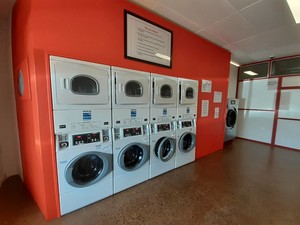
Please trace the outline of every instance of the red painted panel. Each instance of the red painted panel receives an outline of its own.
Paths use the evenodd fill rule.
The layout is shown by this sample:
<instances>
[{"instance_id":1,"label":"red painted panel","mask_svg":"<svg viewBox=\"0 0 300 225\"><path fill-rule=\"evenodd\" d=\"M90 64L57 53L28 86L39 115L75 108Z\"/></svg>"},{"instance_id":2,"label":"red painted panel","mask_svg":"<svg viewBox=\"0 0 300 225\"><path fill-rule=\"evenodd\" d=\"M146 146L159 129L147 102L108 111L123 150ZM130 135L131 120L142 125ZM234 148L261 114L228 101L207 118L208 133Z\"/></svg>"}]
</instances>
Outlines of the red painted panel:
<instances>
[{"instance_id":1,"label":"red painted panel","mask_svg":"<svg viewBox=\"0 0 300 225\"><path fill-rule=\"evenodd\" d=\"M50 219L59 216L57 184L53 130L48 55L51 54L110 65L180 77L191 78L199 80L206 79L213 81L213 91L221 91L223 95L222 103L213 103L213 93L207 94L199 93L199 104L198 111L199 116L197 132L197 158L208 154L223 148L224 128L224 117L228 85L230 53L223 49L158 16L151 13L125 0L118 0L114 1L108 0L66 0L62 1L44 0L18 0L13 12L13 58L15 79L19 65L27 57L30 75L31 99L27 101L21 101L17 98L18 115L25 182L46 218ZM131 11L173 31L173 68L170 69L130 60L124 58L124 9ZM210 115L206 118L200 118L201 99L210 99ZM213 115L214 107L220 107L220 118L214 120ZM34 135L34 139L28 139L28 133Z\"/></svg>"}]
</instances>

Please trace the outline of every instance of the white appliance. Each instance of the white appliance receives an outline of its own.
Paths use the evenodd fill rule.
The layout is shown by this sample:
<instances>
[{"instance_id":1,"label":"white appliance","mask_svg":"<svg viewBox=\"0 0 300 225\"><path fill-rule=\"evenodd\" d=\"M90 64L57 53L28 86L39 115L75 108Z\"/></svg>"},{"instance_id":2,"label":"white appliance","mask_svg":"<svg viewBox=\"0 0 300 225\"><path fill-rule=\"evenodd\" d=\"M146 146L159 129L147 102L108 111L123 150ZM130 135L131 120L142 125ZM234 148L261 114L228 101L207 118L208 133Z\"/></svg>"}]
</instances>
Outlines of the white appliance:
<instances>
[{"instance_id":1,"label":"white appliance","mask_svg":"<svg viewBox=\"0 0 300 225\"><path fill-rule=\"evenodd\" d=\"M176 131L175 133L176 121L170 121L166 122L151 124L150 147L150 178L152 178L162 174L171 170L175 168L175 163L176 141Z\"/></svg>"},{"instance_id":2,"label":"white appliance","mask_svg":"<svg viewBox=\"0 0 300 225\"><path fill-rule=\"evenodd\" d=\"M150 73L146 72L139 71L116 67L112 67L112 71L113 89L112 87L113 104L112 102L114 108L128 108L130 106L149 107L150 87Z\"/></svg>"},{"instance_id":3,"label":"white appliance","mask_svg":"<svg viewBox=\"0 0 300 225\"><path fill-rule=\"evenodd\" d=\"M178 120L187 119L193 119L197 118L197 113L198 93L198 81L196 80L182 78L178 78L178 96L179 100L178 103L177 112Z\"/></svg>"},{"instance_id":4,"label":"white appliance","mask_svg":"<svg viewBox=\"0 0 300 225\"><path fill-rule=\"evenodd\" d=\"M150 94L150 73L139 71L115 67L112 67L112 117L113 133L114 177L114 194L145 181L149 179L149 116Z\"/></svg>"},{"instance_id":5,"label":"white appliance","mask_svg":"<svg viewBox=\"0 0 300 225\"><path fill-rule=\"evenodd\" d=\"M178 91L179 99L178 97L177 116L178 117L177 124L176 134L177 144L177 149L175 157L175 168L179 167L189 163L195 160L196 148L196 125L197 113L198 91L198 81L196 80L182 78L178 78Z\"/></svg>"},{"instance_id":6,"label":"white appliance","mask_svg":"<svg viewBox=\"0 0 300 225\"><path fill-rule=\"evenodd\" d=\"M151 73L151 107L162 107L160 106L176 107L177 103L177 79L178 78L169 76Z\"/></svg>"},{"instance_id":7,"label":"white appliance","mask_svg":"<svg viewBox=\"0 0 300 225\"><path fill-rule=\"evenodd\" d=\"M110 66L77 60L54 56L50 56L50 64L51 82L52 92L53 110L85 109L96 109L111 108L111 81Z\"/></svg>"},{"instance_id":8,"label":"white appliance","mask_svg":"<svg viewBox=\"0 0 300 225\"><path fill-rule=\"evenodd\" d=\"M225 142L234 139L236 136L237 119L238 113L238 106L239 100L237 99L231 99L231 98L227 100L226 118L225 123L225 135L224 140Z\"/></svg>"},{"instance_id":9,"label":"white appliance","mask_svg":"<svg viewBox=\"0 0 300 225\"><path fill-rule=\"evenodd\" d=\"M112 115L113 127L126 127L134 125L140 125L149 123L149 115L150 93L150 73L140 71L125 69L124 68L112 67Z\"/></svg>"},{"instance_id":10,"label":"white appliance","mask_svg":"<svg viewBox=\"0 0 300 225\"><path fill-rule=\"evenodd\" d=\"M111 123L111 110L60 110L54 112L54 120L56 147L57 170L58 176L59 195L61 215L63 215L100 200L113 194L113 175L112 171L113 165L112 146Z\"/></svg>"},{"instance_id":11,"label":"white appliance","mask_svg":"<svg viewBox=\"0 0 300 225\"><path fill-rule=\"evenodd\" d=\"M151 130L150 135L150 178L152 178L169 171L175 168L176 137L176 133L175 132L176 128L177 110L177 90L178 86L176 77L167 76L158 74L151 74L151 92L150 115Z\"/></svg>"},{"instance_id":12,"label":"white appliance","mask_svg":"<svg viewBox=\"0 0 300 225\"><path fill-rule=\"evenodd\" d=\"M178 121L178 126L176 132L177 145L177 149L175 157L175 167L177 168L184 165L194 161L195 160L196 148L196 119L188 119L186 120L182 120Z\"/></svg>"},{"instance_id":13,"label":"white appliance","mask_svg":"<svg viewBox=\"0 0 300 225\"><path fill-rule=\"evenodd\" d=\"M148 124L141 125L135 125L124 127L113 128L113 132L114 140L113 144L114 178L114 193L117 193L147 180L149 179L149 137Z\"/></svg>"}]
</instances>

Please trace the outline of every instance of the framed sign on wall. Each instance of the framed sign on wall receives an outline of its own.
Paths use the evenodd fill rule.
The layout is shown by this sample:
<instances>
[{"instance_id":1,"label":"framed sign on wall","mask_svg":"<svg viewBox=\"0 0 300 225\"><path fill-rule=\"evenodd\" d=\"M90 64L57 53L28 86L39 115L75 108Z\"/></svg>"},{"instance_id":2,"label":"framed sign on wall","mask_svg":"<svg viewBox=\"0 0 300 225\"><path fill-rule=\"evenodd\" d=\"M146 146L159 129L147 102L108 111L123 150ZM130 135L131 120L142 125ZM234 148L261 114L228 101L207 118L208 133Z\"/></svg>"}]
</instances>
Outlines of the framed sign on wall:
<instances>
[{"instance_id":1,"label":"framed sign on wall","mask_svg":"<svg viewBox=\"0 0 300 225\"><path fill-rule=\"evenodd\" d=\"M147 63L158 65L163 67L172 68L172 46L173 32L159 25L154 23L131 12L124 10L125 24L125 58L131 59Z\"/></svg>"}]
</instances>

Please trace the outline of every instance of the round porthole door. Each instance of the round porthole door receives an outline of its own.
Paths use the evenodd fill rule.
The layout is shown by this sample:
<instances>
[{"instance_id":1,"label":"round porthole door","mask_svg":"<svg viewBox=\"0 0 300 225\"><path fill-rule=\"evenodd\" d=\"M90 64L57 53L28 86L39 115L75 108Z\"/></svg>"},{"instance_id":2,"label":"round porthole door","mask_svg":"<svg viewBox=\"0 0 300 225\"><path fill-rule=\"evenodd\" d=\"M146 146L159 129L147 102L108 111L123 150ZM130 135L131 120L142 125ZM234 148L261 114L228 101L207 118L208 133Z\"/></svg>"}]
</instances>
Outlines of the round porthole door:
<instances>
[{"instance_id":1,"label":"round porthole door","mask_svg":"<svg viewBox=\"0 0 300 225\"><path fill-rule=\"evenodd\" d=\"M71 90L74 94L81 95L95 95L99 94L100 90L99 89L99 83L92 77L88 75L82 74L81 74L74 76L71 80Z\"/></svg>"},{"instance_id":2,"label":"round porthole door","mask_svg":"<svg viewBox=\"0 0 300 225\"><path fill-rule=\"evenodd\" d=\"M154 152L155 154L161 161L166 162L170 160L174 154L175 152L176 147L176 143L174 139L166 137L161 137L157 142L155 146Z\"/></svg>"},{"instance_id":3,"label":"round porthole door","mask_svg":"<svg viewBox=\"0 0 300 225\"><path fill-rule=\"evenodd\" d=\"M227 113L226 120L226 127L229 129L235 128L234 127L236 123L237 117L237 113L236 109L232 108L233 109L229 109Z\"/></svg>"},{"instance_id":4,"label":"round porthole door","mask_svg":"<svg viewBox=\"0 0 300 225\"><path fill-rule=\"evenodd\" d=\"M180 137L179 142L179 147L180 151L185 152L185 153L189 152L195 147L196 141L196 135L192 133L188 132L185 133Z\"/></svg>"},{"instance_id":5,"label":"round porthole door","mask_svg":"<svg viewBox=\"0 0 300 225\"><path fill-rule=\"evenodd\" d=\"M149 146L138 143L133 143L123 148L119 154L118 161L119 166L123 169L127 171L132 171L136 170L145 164L145 163L149 158Z\"/></svg>"},{"instance_id":6,"label":"round porthole door","mask_svg":"<svg viewBox=\"0 0 300 225\"><path fill-rule=\"evenodd\" d=\"M141 83L137 81L133 80L129 81L125 84L125 92L126 96L131 97L141 97L143 94L143 87Z\"/></svg>"},{"instance_id":7,"label":"round porthole door","mask_svg":"<svg viewBox=\"0 0 300 225\"><path fill-rule=\"evenodd\" d=\"M85 187L93 184L99 181L104 177L110 172L112 171L112 155L104 153L96 152L88 152L80 155L73 159L69 164L66 169L65 173L65 177L67 181L71 186L78 187Z\"/></svg>"}]
</instances>

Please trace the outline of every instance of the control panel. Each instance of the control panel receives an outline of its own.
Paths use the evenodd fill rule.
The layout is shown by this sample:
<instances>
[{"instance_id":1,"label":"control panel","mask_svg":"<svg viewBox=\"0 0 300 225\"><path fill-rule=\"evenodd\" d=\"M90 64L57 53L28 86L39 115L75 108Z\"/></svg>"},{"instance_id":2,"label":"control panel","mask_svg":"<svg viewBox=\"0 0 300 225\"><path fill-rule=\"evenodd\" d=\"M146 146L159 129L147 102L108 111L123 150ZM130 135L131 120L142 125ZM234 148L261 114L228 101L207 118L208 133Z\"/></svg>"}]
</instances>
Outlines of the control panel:
<instances>
[{"instance_id":1,"label":"control panel","mask_svg":"<svg viewBox=\"0 0 300 225\"><path fill-rule=\"evenodd\" d=\"M167 131L171 129L170 123L167 123L163 124L158 124L157 127L157 132L166 131Z\"/></svg>"},{"instance_id":2,"label":"control panel","mask_svg":"<svg viewBox=\"0 0 300 225\"><path fill-rule=\"evenodd\" d=\"M96 142L100 142L100 132L96 132L98 133L93 133L77 134L72 136L72 138L73 146L80 145L80 144L84 144Z\"/></svg>"},{"instance_id":3,"label":"control panel","mask_svg":"<svg viewBox=\"0 0 300 225\"><path fill-rule=\"evenodd\" d=\"M120 128L115 128L113 129L114 133L114 141L119 140L124 138L137 136L148 135L148 125L144 125L136 127Z\"/></svg>"},{"instance_id":4,"label":"control panel","mask_svg":"<svg viewBox=\"0 0 300 225\"><path fill-rule=\"evenodd\" d=\"M182 121L181 124L182 129L183 128L188 127L192 127L192 121Z\"/></svg>"},{"instance_id":5,"label":"control panel","mask_svg":"<svg viewBox=\"0 0 300 225\"><path fill-rule=\"evenodd\" d=\"M125 128L123 131L123 135L124 137L133 136L142 135L142 131L141 127L135 127L133 128Z\"/></svg>"}]
</instances>

